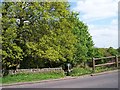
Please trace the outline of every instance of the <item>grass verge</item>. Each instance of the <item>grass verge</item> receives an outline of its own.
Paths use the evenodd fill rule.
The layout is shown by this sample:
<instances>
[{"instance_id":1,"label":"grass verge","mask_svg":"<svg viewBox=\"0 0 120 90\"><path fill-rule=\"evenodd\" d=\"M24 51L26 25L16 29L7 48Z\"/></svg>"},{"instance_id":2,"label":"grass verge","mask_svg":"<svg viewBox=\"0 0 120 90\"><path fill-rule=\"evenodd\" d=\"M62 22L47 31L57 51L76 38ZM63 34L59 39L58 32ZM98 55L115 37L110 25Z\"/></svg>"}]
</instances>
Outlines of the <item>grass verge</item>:
<instances>
[{"instance_id":1,"label":"grass verge","mask_svg":"<svg viewBox=\"0 0 120 90\"><path fill-rule=\"evenodd\" d=\"M93 71L89 68L84 68L76 67L75 69L74 67L71 73L70 72L71 76L79 76L87 74L91 74L92 72Z\"/></svg>"},{"instance_id":2,"label":"grass verge","mask_svg":"<svg viewBox=\"0 0 120 90\"><path fill-rule=\"evenodd\" d=\"M0 76L0 82L1 80L3 84L8 84L21 82L25 82L38 81L42 80L55 79L61 78L65 77L65 76L64 72L59 71L61 72L56 71L55 72L51 72L41 73L24 73L13 75L9 75L2 78ZM72 73L71 71L70 76L79 76L83 75L92 74L93 73L92 68L85 68L79 67L75 67L74 69L73 67ZM114 70L117 68L109 67L96 67L95 73L96 73L107 71Z\"/></svg>"},{"instance_id":3,"label":"grass verge","mask_svg":"<svg viewBox=\"0 0 120 90\"><path fill-rule=\"evenodd\" d=\"M79 76L83 75L92 74L93 72L92 68L88 68L76 67L77 68L73 68L72 72L69 74L72 76ZM116 70L116 68L110 67L96 67L95 72L96 73L103 72L107 71Z\"/></svg>"},{"instance_id":4,"label":"grass verge","mask_svg":"<svg viewBox=\"0 0 120 90\"><path fill-rule=\"evenodd\" d=\"M5 84L9 84L18 82L22 82L35 81L43 80L50 79L54 79L61 78L65 76L63 72L48 72L46 73L25 73L13 75L9 75L2 78L2 83Z\"/></svg>"}]
</instances>

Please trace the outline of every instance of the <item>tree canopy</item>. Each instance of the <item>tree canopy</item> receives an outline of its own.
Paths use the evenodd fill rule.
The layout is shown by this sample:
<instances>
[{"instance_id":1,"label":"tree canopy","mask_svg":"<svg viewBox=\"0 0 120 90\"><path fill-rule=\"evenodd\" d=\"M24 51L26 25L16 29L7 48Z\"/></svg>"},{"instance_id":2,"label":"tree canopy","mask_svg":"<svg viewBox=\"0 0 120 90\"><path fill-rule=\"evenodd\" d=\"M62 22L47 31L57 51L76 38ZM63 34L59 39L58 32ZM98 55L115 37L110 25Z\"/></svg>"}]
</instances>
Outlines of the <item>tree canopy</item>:
<instances>
[{"instance_id":1,"label":"tree canopy","mask_svg":"<svg viewBox=\"0 0 120 90\"><path fill-rule=\"evenodd\" d=\"M16 67L20 65L20 68L31 68L54 67L58 67L67 62L69 62L73 64L77 63L79 64L83 62L86 62L88 58L91 58L98 54L97 50L95 50L91 35L89 33L87 25L80 21L78 17L79 14L74 12L70 10L70 6L69 3L65 2L3 2L2 5L2 21L1 19L2 27L2 53L3 61L2 59L4 69L7 69L11 67L16 66Z\"/></svg>"}]
</instances>

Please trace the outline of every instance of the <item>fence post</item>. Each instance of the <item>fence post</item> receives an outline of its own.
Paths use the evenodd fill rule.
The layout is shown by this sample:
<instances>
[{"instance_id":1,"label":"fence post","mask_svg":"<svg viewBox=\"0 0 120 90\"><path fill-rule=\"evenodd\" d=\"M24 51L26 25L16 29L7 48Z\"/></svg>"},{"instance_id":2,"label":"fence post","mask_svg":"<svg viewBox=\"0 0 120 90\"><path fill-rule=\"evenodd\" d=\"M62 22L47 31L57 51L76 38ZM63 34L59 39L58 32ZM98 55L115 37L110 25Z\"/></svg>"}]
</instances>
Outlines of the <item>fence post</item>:
<instances>
[{"instance_id":1,"label":"fence post","mask_svg":"<svg viewBox=\"0 0 120 90\"><path fill-rule=\"evenodd\" d=\"M96 59L92 58L93 68L93 74L95 71L95 60Z\"/></svg>"},{"instance_id":2,"label":"fence post","mask_svg":"<svg viewBox=\"0 0 120 90\"><path fill-rule=\"evenodd\" d=\"M116 60L116 66L118 69L118 56L117 55L115 56Z\"/></svg>"}]
</instances>

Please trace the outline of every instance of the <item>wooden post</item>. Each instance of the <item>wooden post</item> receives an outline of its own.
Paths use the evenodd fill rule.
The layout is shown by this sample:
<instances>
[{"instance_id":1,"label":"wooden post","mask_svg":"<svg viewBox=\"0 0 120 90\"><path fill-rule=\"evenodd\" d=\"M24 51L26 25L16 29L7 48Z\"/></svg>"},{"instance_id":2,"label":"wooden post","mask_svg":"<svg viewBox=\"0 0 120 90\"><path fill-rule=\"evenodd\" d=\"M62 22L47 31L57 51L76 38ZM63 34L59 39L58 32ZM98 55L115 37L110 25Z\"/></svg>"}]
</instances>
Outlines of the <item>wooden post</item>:
<instances>
[{"instance_id":1,"label":"wooden post","mask_svg":"<svg viewBox=\"0 0 120 90\"><path fill-rule=\"evenodd\" d=\"M115 58L116 56L116 66L118 69L118 56L116 54Z\"/></svg>"},{"instance_id":2,"label":"wooden post","mask_svg":"<svg viewBox=\"0 0 120 90\"><path fill-rule=\"evenodd\" d=\"M95 71L95 60L96 59L92 58L93 68L93 74Z\"/></svg>"}]
</instances>

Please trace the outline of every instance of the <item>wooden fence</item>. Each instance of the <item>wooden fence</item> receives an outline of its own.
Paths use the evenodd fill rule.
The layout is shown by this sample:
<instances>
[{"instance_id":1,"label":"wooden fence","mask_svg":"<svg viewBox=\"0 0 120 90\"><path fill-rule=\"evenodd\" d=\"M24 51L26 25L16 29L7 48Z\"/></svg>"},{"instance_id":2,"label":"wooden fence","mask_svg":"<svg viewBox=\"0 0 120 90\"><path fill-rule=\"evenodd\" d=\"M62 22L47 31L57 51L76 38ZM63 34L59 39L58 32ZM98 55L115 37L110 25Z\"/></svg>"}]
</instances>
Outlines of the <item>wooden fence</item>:
<instances>
[{"instance_id":1,"label":"wooden fence","mask_svg":"<svg viewBox=\"0 0 120 90\"><path fill-rule=\"evenodd\" d=\"M118 66L120 62L118 58L120 57L120 56L115 55L117 56L112 56L99 58L92 58L93 68L93 72L95 72L95 68L100 66L104 66L111 65L115 64L118 69ZM104 59L115 59L115 61L108 62L103 64L97 64L96 66L96 61L103 60Z\"/></svg>"}]
</instances>

